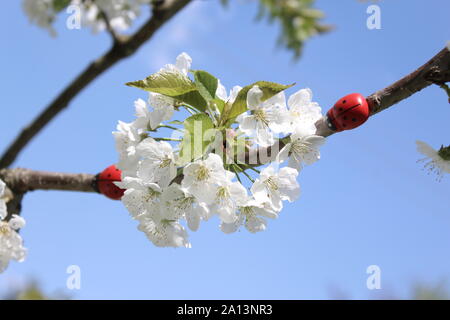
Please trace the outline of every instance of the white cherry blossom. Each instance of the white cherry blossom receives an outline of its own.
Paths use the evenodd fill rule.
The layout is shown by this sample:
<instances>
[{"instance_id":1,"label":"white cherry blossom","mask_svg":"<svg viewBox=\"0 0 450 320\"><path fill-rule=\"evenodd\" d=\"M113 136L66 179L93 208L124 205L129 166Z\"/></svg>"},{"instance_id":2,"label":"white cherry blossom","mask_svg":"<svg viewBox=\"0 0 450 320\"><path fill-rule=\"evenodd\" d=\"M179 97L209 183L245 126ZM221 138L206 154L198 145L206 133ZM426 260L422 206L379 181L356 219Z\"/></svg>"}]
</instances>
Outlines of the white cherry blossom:
<instances>
[{"instance_id":1,"label":"white cherry blossom","mask_svg":"<svg viewBox=\"0 0 450 320\"><path fill-rule=\"evenodd\" d=\"M33 23L42 28L47 29L52 36L56 36L56 32L52 25L54 18L55 14L52 8L52 0L24 0L22 4L23 9L28 18L31 23Z\"/></svg>"},{"instance_id":2,"label":"white cherry blossom","mask_svg":"<svg viewBox=\"0 0 450 320\"><path fill-rule=\"evenodd\" d=\"M143 181L143 180L139 178L130 177L126 177L120 182L114 183L121 188L125 190L124 194L121 200L130 213L133 218L137 218L141 215L145 214L154 210L154 208L159 202L162 193L162 189L155 183Z\"/></svg>"},{"instance_id":3,"label":"white cherry blossom","mask_svg":"<svg viewBox=\"0 0 450 320\"><path fill-rule=\"evenodd\" d=\"M183 52L177 56L175 64L167 64L159 71L176 71L181 73L186 76L188 73L190 69L192 63L192 59L187 53Z\"/></svg>"},{"instance_id":4,"label":"white cherry blossom","mask_svg":"<svg viewBox=\"0 0 450 320\"><path fill-rule=\"evenodd\" d=\"M310 165L320 159L319 147L325 142L325 138L315 135L315 122L322 117L320 105L312 101L311 89L302 89L290 96L287 105L285 95L281 92L264 101L262 88L253 85L245 98L248 111L237 117L238 128L210 104L203 115L209 116L217 136L200 157L180 163L180 144L168 143L149 136L164 122L172 118L174 111L179 109L180 102L158 93L150 93L148 103L141 99L135 101L135 121L130 123L119 122L118 129L114 134L120 159L119 166L122 170L122 181L115 184L125 190L122 201L132 217L139 222L138 229L144 232L150 241L160 247L190 247L187 230L197 231L201 223L217 215L220 221L220 229L226 233L236 232L242 226L253 234L267 229L267 219L276 219L282 208L284 199L291 202L300 196L300 187L296 179L303 165ZM243 152L252 152L257 146L266 147L274 143L277 134L289 135L289 139L280 152L272 152L267 167L260 172L253 168L259 175L254 182L253 176L241 173L243 169L248 169L245 164L228 163L235 158L238 147ZM181 53L174 64L165 65L159 72L176 72L181 77L187 77L193 60L185 53ZM228 111L243 89L237 85L228 93L219 79L215 96L224 102ZM281 163L289 159L288 166L279 169L274 166L276 162ZM249 195L242 178L252 181ZM227 162L223 164L223 154L227 157ZM181 129L165 126L174 130ZM180 125L181 121L172 124Z\"/></svg>"},{"instance_id":5,"label":"white cherry blossom","mask_svg":"<svg viewBox=\"0 0 450 320\"><path fill-rule=\"evenodd\" d=\"M274 144L274 133L279 133L284 132L289 124L287 114L285 98L284 93L282 92L263 102L261 100L263 96L263 91L257 86L252 87L247 94L247 106L250 112L248 113L241 114L237 119L241 131L250 136L255 136L255 140L258 145L265 147Z\"/></svg>"},{"instance_id":6,"label":"white cherry blossom","mask_svg":"<svg viewBox=\"0 0 450 320\"><path fill-rule=\"evenodd\" d=\"M154 205L151 211L137 217L139 224L138 229L146 234L147 238L156 246L161 247L192 247L188 240L188 234L182 225L178 221L178 215L169 211L159 203Z\"/></svg>"},{"instance_id":7,"label":"white cherry blossom","mask_svg":"<svg viewBox=\"0 0 450 320\"><path fill-rule=\"evenodd\" d=\"M158 128L163 121L170 120L173 115L174 111L174 99L163 95L151 92L149 95L149 99L148 101L153 110L150 111L147 104L144 100L140 99L135 101L135 107L137 119L134 122L135 127L142 131L154 130Z\"/></svg>"},{"instance_id":8,"label":"white cherry blossom","mask_svg":"<svg viewBox=\"0 0 450 320\"><path fill-rule=\"evenodd\" d=\"M200 203L191 195L190 195L181 188L179 184L173 183L166 189L162 195L162 202L169 211L174 212L178 216L183 217L186 219L189 229L193 231L197 231L199 227L201 220L207 220L209 217L209 210L206 204Z\"/></svg>"},{"instance_id":9,"label":"white cherry blossom","mask_svg":"<svg viewBox=\"0 0 450 320\"><path fill-rule=\"evenodd\" d=\"M300 130L308 134L315 134L316 130L315 123L322 117L321 108L317 103L312 101L312 91L308 88L302 89L291 95L288 100L288 106L289 108L288 113L290 121L291 131Z\"/></svg>"},{"instance_id":10,"label":"white cherry blossom","mask_svg":"<svg viewBox=\"0 0 450 320\"><path fill-rule=\"evenodd\" d=\"M4 199L4 195L6 186L4 182L0 179L0 273L6 270L11 260L21 262L25 260L27 250L23 246L23 241L17 230L25 226L25 219L17 215L12 215L8 222L6 221L7 213L6 204Z\"/></svg>"},{"instance_id":11,"label":"white cherry blossom","mask_svg":"<svg viewBox=\"0 0 450 320\"><path fill-rule=\"evenodd\" d=\"M213 201L210 204L210 208L211 212L217 213L222 221L226 223L231 223L236 221L237 217L236 212L238 207L244 204L247 200L247 191L243 185L239 182L233 182L232 180L235 176L235 174L228 171L226 175L225 179L219 180L216 186L213 187L215 192Z\"/></svg>"},{"instance_id":12,"label":"white cherry blossom","mask_svg":"<svg viewBox=\"0 0 450 320\"><path fill-rule=\"evenodd\" d=\"M137 147L138 154L144 159L139 162L137 170L137 176L145 181L154 182L163 188L167 187L177 173L177 168L175 162L175 158L172 147L169 143L162 141L159 142L150 137L144 139Z\"/></svg>"},{"instance_id":13,"label":"white cherry blossom","mask_svg":"<svg viewBox=\"0 0 450 320\"><path fill-rule=\"evenodd\" d=\"M117 31L124 31L130 28L132 24L141 14L141 6L150 4L151 0L70 0L67 5L75 6L79 9L81 26L90 27L94 33L100 32L106 30L107 22L103 19L106 17L110 26ZM56 35L56 31L53 29L52 24L56 19L59 10L65 8L58 8L54 6L58 2L52 0L23 0L23 9L29 18L30 22L34 23L40 27L48 29L51 35Z\"/></svg>"},{"instance_id":14,"label":"white cherry blossom","mask_svg":"<svg viewBox=\"0 0 450 320\"><path fill-rule=\"evenodd\" d=\"M20 235L16 231L16 226L22 226L25 224L21 221L17 224L18 217L13 216L9 222L4 221L0 221L0 273L6 270L9 264L10 260L14 260L18 262L24 262L27 250L23 246L23 241Z\"/></svg>"},{"instance_id":15,"label":"white cherry blossom","mask_svg":"<svg viewBox=\"0 0 450 320\"><path fill-rule=\"evenodd\" d=\"M326 140L324 137L316 135L306 135L298 131L290 136L290 142L285 145L280 151L277 157L278 162L283 162L289 158L288 166L297 170L302 170L302 164L310 165L319 160L320 158L320 153L319 148L324 144Z\"/></svg>"},{"instance_id":16,"label":"white cherry blossom","mask_svg":"<svg viewBox=\"0 0 450 320\"><path fill-rule=\"evenodd\" d=\"M229 95L227 95L227 93L226 89L220 81L219 79L218 84L218 86L216 92L216 96L222 100L230 104L234 103L235 100L242 87L238 86L234 86L230 91Z\"/></svg>"},{"instance_id":17,"label":"white cherry blossom","mask_svg":"<svg viewBox=\"0 0 450 320\"><path fill-rule=\"evenodd\" d=\"M266 230L267 222L265 218L276 219L278 216L278 212L274 210L268 202L262 203L257 201L251 198L247 203L239 207L238 219L233 223L229 223L221 222L221 230L225 233L232 233L237 231L242 224L249 232L254 233Z\"/></svg>"},{"instance_id":18,"label":"white cherry blossom","mask_svg":"<svg viewBox=\"0 0 450 320\"><path fill-rule=\"evenodd\" d=\"M149 112L146 105L145 105L144 101L139 101L139 109L143 111L138 112L142 118L147 119L151 130L155 129L164 121L170 120L173 115L174 111L174 106L176 102L173 98L163 95L158 93L150 92L148 101L149 105L153 108L153 111ZM177 56L175 64L168 64L163 67L159 72L169 71L174 72L178 72L185 76L187 76L192 63L192 58L188 54L184 52Z\"/></svg>"},{"instance_id":19,"label":"white cherry blossom","mask_svg":"<svg viewBox=\"0 0 450 320\"><path fill-rule=\"evenodd\" d=\"M197 160L186 165L183 170L184 177L181 185L184 190L195 197L200 202L211 204L214 200L216 196L216 189L218 183L226 178L226 171L223 166L222 158L216 154L210 153L205 160Z\"/></svg>"},{"instance_id":20,"label":"white cherry blossom","mask_svg":"<svg viewBox=\"0 0 450 320\"><path fill-rule=\"evenodd\" d=\"M251 188L251 191L255 199L259 202L269 202L275 211L280 211L282 208L282 200L287 200L291 202L297 199L300 194L300 187L296 180L298 174L298 170L288 167L284 167L277 172L274 166L270 165L262 171L259 178L255 180L255 181Z\"/></svg>"},{"instance_id":21,"label":"white cherry blossom","mask_svg":"<svg viewBox=\"0 0 450 320\"><path fill-rule=\"evenodd\" d=\"M117 131L113 132L115 140L116 149L119 154L119 161L117 167L122 170L124 176L134 176L136 172L135 168L139 160L139 156L136 150L137 145L142 141L142 135L138 131L134 123L127 123L120 121L117 126Z\"/></svg>"}]
</instances>

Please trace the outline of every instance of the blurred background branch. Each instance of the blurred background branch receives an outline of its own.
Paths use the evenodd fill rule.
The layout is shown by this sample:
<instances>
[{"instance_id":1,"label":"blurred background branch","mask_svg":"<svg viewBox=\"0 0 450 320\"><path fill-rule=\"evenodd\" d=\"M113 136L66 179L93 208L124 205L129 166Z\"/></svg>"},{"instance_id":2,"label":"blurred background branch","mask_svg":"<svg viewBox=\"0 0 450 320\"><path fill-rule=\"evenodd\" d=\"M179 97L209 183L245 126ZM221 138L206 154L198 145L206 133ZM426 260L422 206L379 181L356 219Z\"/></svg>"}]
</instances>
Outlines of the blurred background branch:
<instances>
[{"instance_id":1,"label":"blurred background branch","mask_svg":"<svg viewBox=\"0 0 450 320\"><path fill-rule=\"evenodd\" d=\"M315 0L259 0L259 11L256 19L261 20L265 18L271 23L276 22L280 24L281 30L278 40L278 45L284 47L293 51L295 60L300 57L305 43L311 37L331 31L333 27L329 25L323 24L319 21L324 18L324 14L321 10L314 8ZM220 0L226 6L230 0Z\"/></svg>"},{"instance_id":2,"label":"blurred background branch","mask_svg":"<svg viewBox=\"0 0 450 320\"><path fill-rule=\"evenodd\" d=\"M76 77L29 125L24 128L12 142L0 158L0 168L9 167L15 160L19 154L36 135L52 120L63 110L67 107L72 100L87 86L98 77L113 66L118 62L132 55L147 41L168 21L177 13L192 1L190 0L166 0L160 4L153 6L152 16L148 20L136 33L129 37L115 42L111 48L103 55L93 62Z\"/></svg>"}]
</instances>

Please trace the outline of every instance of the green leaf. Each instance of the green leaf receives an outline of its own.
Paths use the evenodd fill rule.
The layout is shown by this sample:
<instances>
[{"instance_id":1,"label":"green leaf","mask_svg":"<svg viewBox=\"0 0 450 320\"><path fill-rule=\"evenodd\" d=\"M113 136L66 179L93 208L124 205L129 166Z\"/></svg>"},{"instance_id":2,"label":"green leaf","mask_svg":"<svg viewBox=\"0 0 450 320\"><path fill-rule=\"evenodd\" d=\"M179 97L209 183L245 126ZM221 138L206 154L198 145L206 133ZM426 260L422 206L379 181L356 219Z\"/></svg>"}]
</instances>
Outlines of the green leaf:
<instances>
[{"instance_id":1,"label":"green leaf","mask_svg":"<svg viewBox=\"0 0 450 320\"><path fill-rule=\"evenodd\" d=\"M199 70L195 70L197 71L193 71L195 82L196 85L199 92L206 101L208 102L216 97L216 92L218 85L218 79L213 76L207 72L205 71Z\"/></svg>"},{"instance_id":2,"label":"green leaf","mask_svg":"<svg viewBox=\"0 0 450 320\"><path fill-rule=\"evenodd\" d=\"M182 163L186 163L195 158L202 156L211 142L214 135L214 131L210 131L214 129L213 123L207 114L203 113L199 113L191 116L184 121L185 133L183 139L181 143L180 155L180 159Z\"/></svg>"},{"instance_id":3,"label":"green leaf","mask_svg":"<svg viewBox=\"0 0 450 320\"><path fill-rule=\"evenodd\" d=\"M151 75L145 79L137 81L125 83L129 86L134 87L147 91L159 93L170 97L174 97L180 96L197 89L195 84L189 78L183 74L177 71L172 71L164 70Z\"/></svg>"},{"instance_id":4,"label":"green leaf","mask_svg":"<svg viewBox=\"0 0 450 320\"><path fill-rule=\"evenodd\" d=\"M288 85L284 85L276 83L264 81L258 81L241 89L236 98L230 109L228 114L226 120L234 118L248 110L247 109L247 94L250 89L256 85L262 90L263 94L262 101L264 101L272 97L282 91L293 86L295 84Z\"/></svg>"},{"instance_id":5,"label":"green leaf","mask_svg":"<svg viewBox=\"0 0 450 320\"><path fill-rule=\"evenodd\" d=\"M194 90L196 91L191 91L181 95L176 96L172 97L180 102L187 104L195 108L200 111L205 111L206 109L207 103L200 93L198 92L200 91Z\"/></svg>"},{"instance_id":6,"label":"green leaf","mask_svg":"<svg viewBox=\"0 0 450 320\"><path fill-rule=\"evenodd\" d=\"M71 0L53 0L52 3L53 10L57 13L61 11L67 7L71 2Z\"/></svg>"},{"instance_id":7,"label":"green leaf","mask_svg":"<svg viewBox=\"0 0 450 320\"><path fill-rule=\"evenodd\" d=\"M220 113L222 113L224 109L225 105L225 102L222 100L218 98L211 100L210 103L211 104L215 105L219 112Z\"/></svg>"}]
</instances>

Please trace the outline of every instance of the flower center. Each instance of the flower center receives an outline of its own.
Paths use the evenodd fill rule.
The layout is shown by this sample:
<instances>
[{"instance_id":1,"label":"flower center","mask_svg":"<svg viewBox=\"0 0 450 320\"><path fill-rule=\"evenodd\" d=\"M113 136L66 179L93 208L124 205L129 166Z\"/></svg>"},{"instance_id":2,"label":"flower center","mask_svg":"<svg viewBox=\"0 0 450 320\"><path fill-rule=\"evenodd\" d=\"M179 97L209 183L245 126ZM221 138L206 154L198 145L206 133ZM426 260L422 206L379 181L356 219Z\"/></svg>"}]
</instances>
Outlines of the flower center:
<instances>
[{"instance_id":1,"label":"flower center","mask_svg":"<svg viewBox=\"0 0 450 320\"><path fill-rule=\"evenodd\" d=\"M229 188L223 187L219 187L216 193L216 197L220 200L228 199L230 195L228 189Z\"/></svg>"},{"instance_id":2,"label":"flower center","mask_svg":"<svg viewBox=\"0 0 450 320\"><path fill-rule=\"evenodd\" d=\"M253 207L249 206L245 207L241 207L240 211L248 218L248 217L255 216L255 213Z\"/></svg>"},{"instance_id":3,"label":"flower center","mask_svg":"<svg viewBox=\"0 0 450 320\"><path fill-rule=\"evenodd\" d=\"M167 167L171 164L172 160L167 156L165 158L160 161L159 168L163 168Z\"/></svg>"},{"instance_id":4,"label":"flower center","mask_svg":"<svg viewBox=\"0 0 450 320\"><path fill-rule=\"evenodd\" d=\"M175 208L181 211L185 211L187 208L191 207L194 202L194 198L192 197L186 197L178 201L178 204L174 207L177 207Z\"/></svg>"},{"instance_id":5,"label":"flower center","mask_svg":"<svg viewBox=\"0 0 450 320\"><path fill-rule=\"evenodd\" d=\"M257 121L261 122L265 125L267 126L269 122L268 116L264 109L258 109L253 111L253 115Z\"/></svg>"},{"instance_id":6,"label":"flower center","mask_svg":"<svg viewBox=\"0 0 450 320\"><path fill-rule=\"evenodd\" d=\"M302 114L298 111L291 111L291 116L295 118L296 117L300 117L301 115Z\"/></svg>"},{"instance_id":7,"label":"flower center","mask_svg":"<svg viewBox=\"0 0 450 320\"><path fill-rule=\"evenodd\" d=\"M196 179L199 181L203 181L208 179L210 176L210 170L205 166L203 165L199 167L195 172Z\"/></svg>"},{"instance_id":8,"label":"flower center","mask_svg":"<svg viewBox=\"0 0 450 320\"><path fill-rule=\"evenodd\" d=\"M292 141L290 152L296 154L304 154L308 153L312 151L311 144L311 143L299 139Z\"/></svg>"},{"instance_id":9,"label":"flower center","mask_svg":"<svg viewBox=\"0 0 450 320\"><path fill-rule=\"evenodd\" d=\"M269 177L266 181L265 179L265 183L269 189L274 190L278 190L278 183L277 185L276 181L274 177Z\"/></svg>"},{"instance_id":10,"label":"flower center","mask_svg":"<svg viewBox=\"0 0 450 320\"><path fill-rule=\"evenodd\" d=\"M10 234L11 230L11 229L8 224L9 223L4 222L0 222L0 235L7 236Z\"/></svg>"},{"instance_id":11,"label":"flower center","mask_svg":"<svg viewBox=\"0 0 450 320\"><path fill-rule=\"evenodd\" d=\"M151 188L148 188L148 192L145 198L146 200L147 201L152 200L156 198L160 195L160 192L157 191Z\"/></svg>"}]
</instances>

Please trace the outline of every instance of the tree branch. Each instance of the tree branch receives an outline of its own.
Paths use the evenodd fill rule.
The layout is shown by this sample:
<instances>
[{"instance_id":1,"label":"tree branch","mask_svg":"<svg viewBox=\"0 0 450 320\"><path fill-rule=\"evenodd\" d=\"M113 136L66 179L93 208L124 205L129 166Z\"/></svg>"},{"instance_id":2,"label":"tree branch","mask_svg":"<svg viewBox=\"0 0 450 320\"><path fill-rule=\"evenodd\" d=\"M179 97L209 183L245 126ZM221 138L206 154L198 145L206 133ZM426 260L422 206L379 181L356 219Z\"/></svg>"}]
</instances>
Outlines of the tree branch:
<instances>
[{"instance_id":1,"label":"tree branch","mask_svg":"<svg viewBox=\"0 0 450 320\"><path fill-rule=\"evenodd\" d=\"M10 190L14 193L24 194L24 193L35 190L58 190L67 191L90 192L96 192L95 183L96 176L92 174L76 174L52 172L41 171L37 171L21 168L16 168L12 169L0 169L0 179L4 181Z\"/></svg>"},{"instance_id":2,"label":"tree branch","mask_svg":"<svg viewBox=\"0 0 450 320\"><path fill-rule=\"evenodd\" d=\"M28 126L23 129L6 150L0 159L0 168L4 168L8 167L14 162L18 155L27 144L57 115L68 106L72 99L94 80L103 73L118 62L136 52L142 44L149 40L160 27L188 4L192 1L190 0L165 0L165 1L153 7L153 13L151 18L132 36L122 39L118 39L108 51L102 56L93 62L74 79Z\"/></svg>"},{"instance_id":3,"label":"tree branch","mask_svg":"<svg viewBox=\"0 0 450 320\"><path fill-rule=\"evenodd\" d=\"M99 6L98 5L99 11L99 13L103 21L104 21L107 32L109 33L114 43L119 42L119 36L115 31L111 25L109 18L106 12Z\"/></svg>"},{"instance_id":4,"label":"tree branch","mask_svg":"<svg viewBox=\"0 0 450 320\"><path fill-rule=\"evenodd\" d=\"M427 62L415 71L399 80L387 87L374 93L367 97L370 109L370 117L398 103L432 84L441 85L446 82L450 82L450 52L446 47ZM257 166L273 161L277 154L285 145L284 138L269 147L250 151L245 154L245 162ZM330 136L336 132L332 130L328 127L326 117L323 118L316 122L317 134L324 137Z\"/></svg>"},{"instance_id":5,"label":"tree branch","mask_svg":"<svg viewBox=\"0 0 450 320\"><path fill-rule=\"evenodd\" d=\"M370 117L396 104L417 92L433 84L440 85L450 81L450 51L446 48L444 48L426 63L420 67L415 71L385 88L374 93L367 97L370 109ZM317 130L317 134L326 137L336 133L326 126L326 119L321 119L316 124Z\"/></svg>"}]
</instances>

